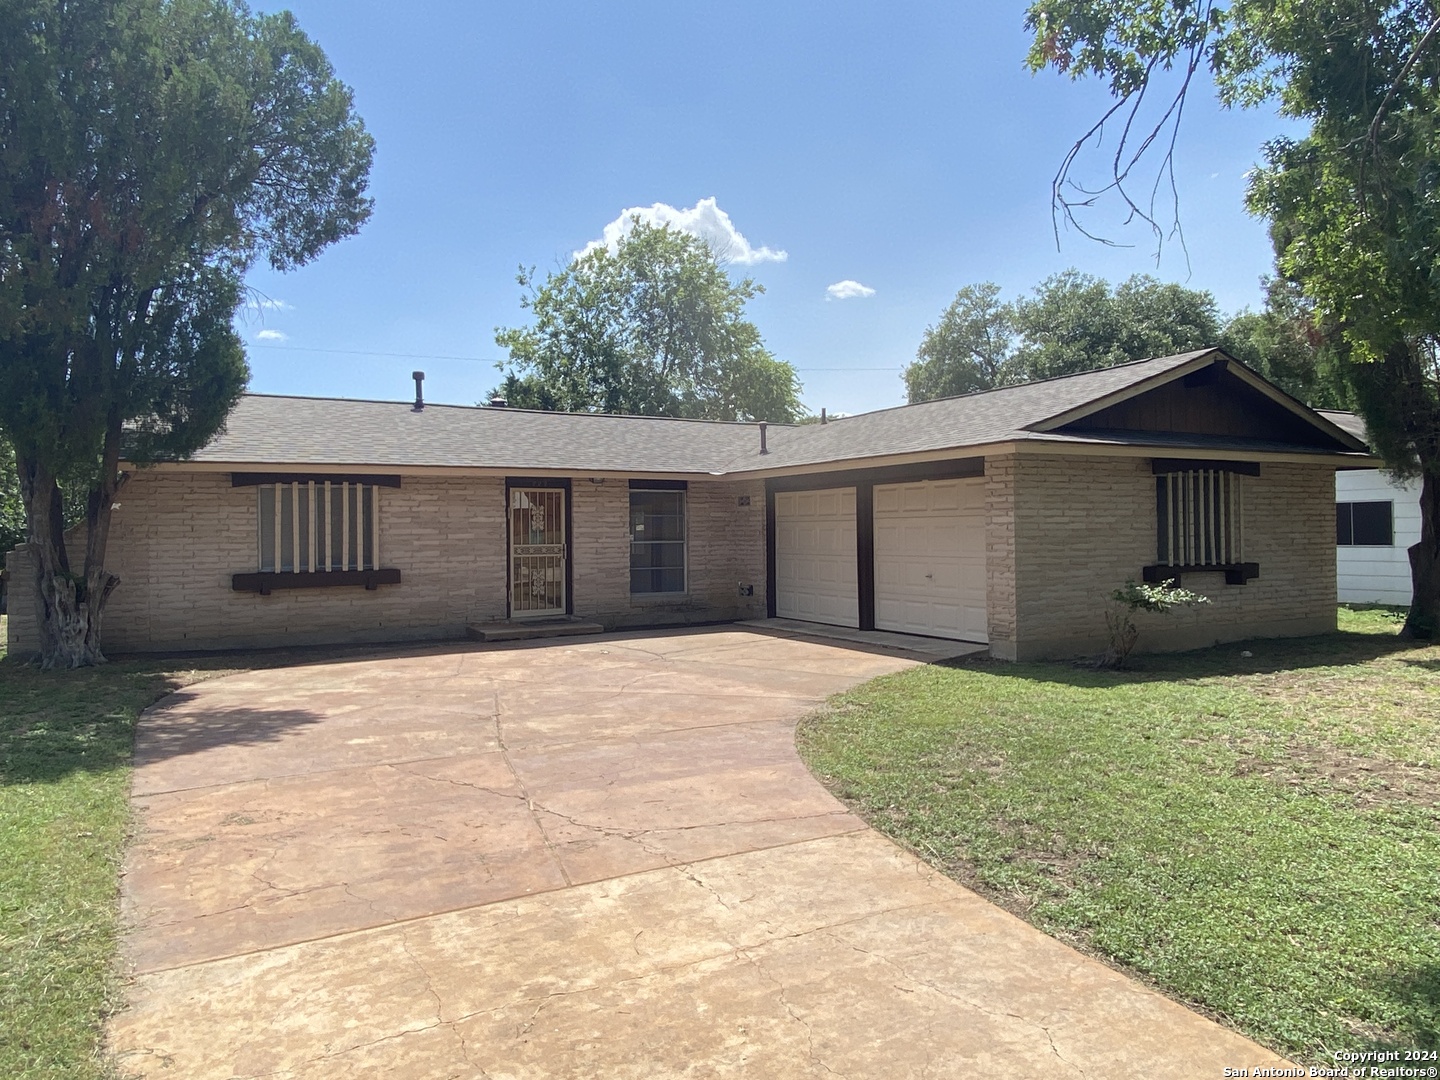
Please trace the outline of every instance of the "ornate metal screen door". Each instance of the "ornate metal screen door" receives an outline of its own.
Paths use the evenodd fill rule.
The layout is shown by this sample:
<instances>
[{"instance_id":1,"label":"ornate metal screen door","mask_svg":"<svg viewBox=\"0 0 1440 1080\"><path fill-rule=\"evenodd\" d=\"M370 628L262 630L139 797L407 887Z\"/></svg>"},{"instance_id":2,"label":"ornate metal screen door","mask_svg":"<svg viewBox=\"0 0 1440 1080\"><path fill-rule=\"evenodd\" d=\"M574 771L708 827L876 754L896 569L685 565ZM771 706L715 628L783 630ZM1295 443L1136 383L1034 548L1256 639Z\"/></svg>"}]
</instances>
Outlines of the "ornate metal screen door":
<instances>
[{"instance_id":1,"label":"ornate metal screen door","mask_svg":"<svg viewBox=\"0 0 1440 1080\"><path fill-rule=\"evenodd\" d=\"M515 618L564 615L566 604L565 490L557 488L513 488L510 493L511 615Z\"/></svg>"}]
</instances>

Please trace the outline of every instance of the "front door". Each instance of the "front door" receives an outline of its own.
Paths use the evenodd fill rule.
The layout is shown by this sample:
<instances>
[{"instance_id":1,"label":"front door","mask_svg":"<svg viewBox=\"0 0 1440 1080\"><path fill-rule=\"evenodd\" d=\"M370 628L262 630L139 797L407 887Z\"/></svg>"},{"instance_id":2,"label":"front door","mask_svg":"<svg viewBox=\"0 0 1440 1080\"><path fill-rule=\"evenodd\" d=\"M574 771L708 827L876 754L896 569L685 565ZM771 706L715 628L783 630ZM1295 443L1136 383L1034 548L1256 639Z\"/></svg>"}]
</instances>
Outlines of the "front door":
<instances>
[{"instance_id":1,"label":"front door","mask_svg":"<svg viewBox=\"0 0 1440 1080\"><path fill-rule=\"evenodd\" d=\"M564 615L566 611L566 562L567 556L565 518L566 491L561 488L515 488L510 489L509 515L510 559L510 609L512 618L522 618Z\"/></svg>"}]
</instances>

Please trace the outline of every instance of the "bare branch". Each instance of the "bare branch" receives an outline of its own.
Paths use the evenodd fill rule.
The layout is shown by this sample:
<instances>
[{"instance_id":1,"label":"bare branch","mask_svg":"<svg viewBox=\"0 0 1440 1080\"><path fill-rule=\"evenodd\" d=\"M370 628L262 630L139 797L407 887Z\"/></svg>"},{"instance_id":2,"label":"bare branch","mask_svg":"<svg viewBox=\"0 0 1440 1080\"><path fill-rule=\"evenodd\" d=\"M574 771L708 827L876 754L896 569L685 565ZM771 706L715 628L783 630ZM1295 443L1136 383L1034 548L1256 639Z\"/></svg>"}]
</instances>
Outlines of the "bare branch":
<instances>
[{"instance_id":1,"label":"bare branch","mask_svg":"<svg viewBox=\"0 0 1440 1080\"><path fill-rule=\"evenodd\" d=\"M1149 58L1138 88L1119 98L1093 126L1070 147L1052 181L1052 224L1059 249L1061 222L1092 241L1112 247L1127 247L1082 225L1078 212L1097 206L1107 194L1118 199L1125 212L1124 225L1143 221L1156 240L1154 257L1158 264L1166 241L1178 241L1189 269L1190 257L1180 217L1178 183L1175 162L1179 134L1186 102L1209 41L1208 30L1183 53L1183 78L1158 119L1139 137L1136 129L1157 68L1170 68L1169 59L1158 55ZM1100 147L1107 125L1118 117L1124 118L1110 163L1110 179L1100 187L1085 187L1071 176L1082 153L1089 147ZM1133 193L1133 174L1159 144L1164 147L1148 194ZM1170 222L1162 226L1159 205L1161 186L1169 188ZM1213 0L1203 0L1195 10L1202 26L1209 26ZM1070 192L1078 193L1082 198L1071 197Z\"/></svg>"}]
</instances>

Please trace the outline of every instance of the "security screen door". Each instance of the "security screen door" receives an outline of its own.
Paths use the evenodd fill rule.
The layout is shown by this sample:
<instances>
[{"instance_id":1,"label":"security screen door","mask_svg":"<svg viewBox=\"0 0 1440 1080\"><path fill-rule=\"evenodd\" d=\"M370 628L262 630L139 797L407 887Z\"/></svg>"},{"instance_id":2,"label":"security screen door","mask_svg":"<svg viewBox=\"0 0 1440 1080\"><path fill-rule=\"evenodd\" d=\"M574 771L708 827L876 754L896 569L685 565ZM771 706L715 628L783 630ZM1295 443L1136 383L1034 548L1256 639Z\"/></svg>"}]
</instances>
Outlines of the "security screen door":
<instances>
[{"instance_id":1,"label":"security screen door","mask_svg":"<svg viewBox=\"0 0 1440 1080\"><path fill-rule=\"evenodd\" d=\"M512 618L564 615L566 607L565 490L558 488L511 488L510 493L510 604Z\"/></svg>"}]
</instances>

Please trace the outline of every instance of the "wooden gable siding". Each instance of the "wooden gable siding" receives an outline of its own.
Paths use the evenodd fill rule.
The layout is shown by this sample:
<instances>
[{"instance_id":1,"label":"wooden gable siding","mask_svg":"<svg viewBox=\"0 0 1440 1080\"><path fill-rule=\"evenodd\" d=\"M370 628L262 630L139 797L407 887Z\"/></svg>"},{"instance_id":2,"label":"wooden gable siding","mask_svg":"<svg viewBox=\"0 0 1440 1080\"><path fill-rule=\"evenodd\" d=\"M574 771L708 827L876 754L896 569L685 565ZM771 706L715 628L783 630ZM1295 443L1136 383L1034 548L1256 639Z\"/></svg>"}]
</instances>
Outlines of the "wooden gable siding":
<instances>
[{"instance_id":1,"label":"wooden gable siding","mask_svg":"<svg viewBox=\"0 0 1440 1080\"><path fill-rule=\"evenodd\" d=\"M1217 364L1094 413L1058 429L1067 433L1120 432L1173 433L1260 439L1319 449L1344 451L1350 448L1266 396Z\"/></svg>"}]
</instances>

